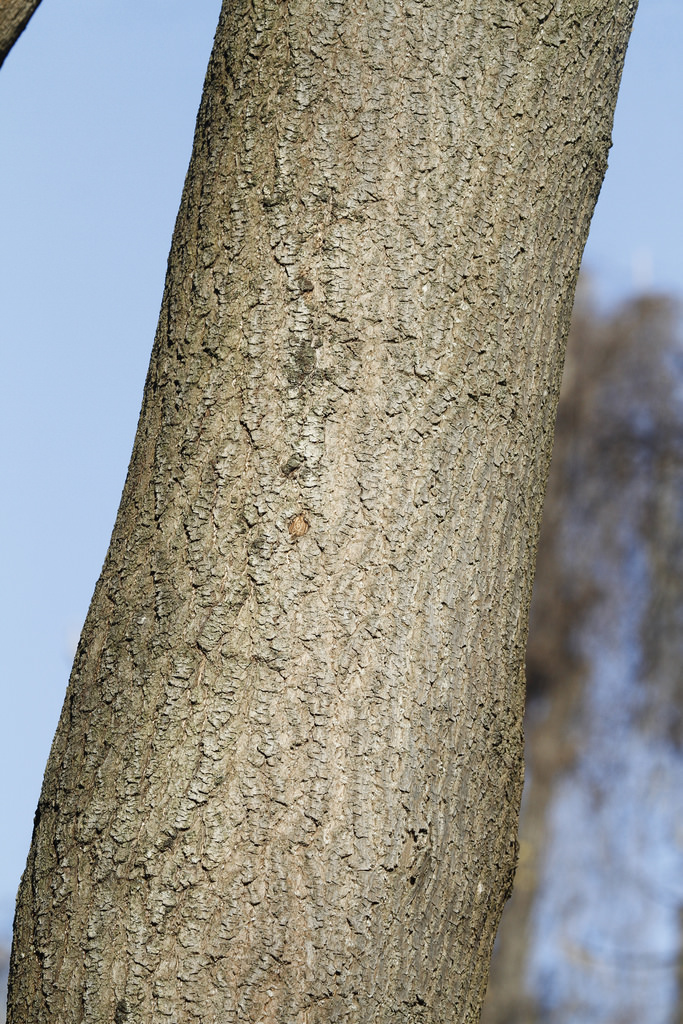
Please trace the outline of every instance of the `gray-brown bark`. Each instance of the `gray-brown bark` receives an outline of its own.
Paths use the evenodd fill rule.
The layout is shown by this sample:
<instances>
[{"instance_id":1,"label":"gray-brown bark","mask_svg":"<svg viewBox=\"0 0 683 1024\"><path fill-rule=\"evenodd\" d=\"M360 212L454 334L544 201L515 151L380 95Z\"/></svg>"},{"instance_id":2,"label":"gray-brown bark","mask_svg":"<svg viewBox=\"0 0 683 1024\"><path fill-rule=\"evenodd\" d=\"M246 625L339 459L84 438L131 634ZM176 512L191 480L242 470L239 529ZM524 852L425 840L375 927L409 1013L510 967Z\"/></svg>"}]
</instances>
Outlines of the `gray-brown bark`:
<instances>
[{"instance_id":1,"label":"gray-brown bark","mask_svg":"<svg viewBox=\"0 0 683 1024\"><path fill-rule=\"evenodd\" d=\"M493 938L512 876L521 774L522 666L529 592L566 329L580 257L605 166L615 97L635 4L626 0L491 2L239 0L224 5L211 58L130 470L109 552L85 626L41 795L31 853L19 896L10 986L10 1021L306 1022L475 1021L478 1016Z\"/></svg>"},{"instance_id":2,"label":"gray-brown bark","mask_svg":"<svg viewBox=\"0 0 683 1024\"><path fill-rule=\"evenodd\" d=\"M14 44L23 31L39 4L41 0L0 0L0 67Z\"/></svg>"}]
</instances>

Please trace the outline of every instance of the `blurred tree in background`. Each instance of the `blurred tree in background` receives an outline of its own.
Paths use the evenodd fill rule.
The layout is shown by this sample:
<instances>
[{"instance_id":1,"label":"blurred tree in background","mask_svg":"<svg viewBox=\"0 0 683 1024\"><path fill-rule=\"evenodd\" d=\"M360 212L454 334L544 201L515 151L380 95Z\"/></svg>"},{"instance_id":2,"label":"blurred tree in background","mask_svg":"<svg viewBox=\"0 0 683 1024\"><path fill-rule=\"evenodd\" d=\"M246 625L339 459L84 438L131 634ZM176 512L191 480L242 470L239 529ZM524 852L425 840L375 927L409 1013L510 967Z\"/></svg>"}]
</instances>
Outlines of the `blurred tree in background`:
<instances>
[{"instance_id":1,"label":"blurred tree in background","mask_svg":"<svg viewBox=\"0 0 683 1024\"><path fill-rule=\"evenodd\" d=\"M663 297L636 298L608 317L596 314L584 290L577 301L567 359L539 554L528 649L527 776L520 835L520 860L515 891L500 925L483 1024L679 1024L683 1017L680 956L683 884L683 358L673 302Z\"/></svg>"}]
</instances>

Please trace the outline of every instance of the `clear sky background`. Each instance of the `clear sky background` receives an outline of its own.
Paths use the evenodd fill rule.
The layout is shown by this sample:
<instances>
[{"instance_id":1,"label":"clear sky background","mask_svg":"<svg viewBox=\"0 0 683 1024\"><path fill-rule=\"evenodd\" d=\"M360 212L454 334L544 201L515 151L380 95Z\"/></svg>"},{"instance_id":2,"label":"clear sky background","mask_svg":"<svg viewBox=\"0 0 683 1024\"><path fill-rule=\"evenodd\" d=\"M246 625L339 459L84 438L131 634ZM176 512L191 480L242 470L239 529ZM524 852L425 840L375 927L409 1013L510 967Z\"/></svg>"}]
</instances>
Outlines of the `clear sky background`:
<instances>
[{"instance_id":1,"label":"clear sky background","mask_svg":"<svg viewBox=\"0 0 683 1024\"><path fill-rule=\"evenodd\" d=\"M0 72L0 304L2 456L0 539L2 682L0 713L0 941L8 939L16 887L25 861L42 774L64 695L75 645L107 547L129 459L160 301L171 234L190 153L195 116L221 0L45 0ZM641 0L622 85L609 168L584 259L603 302L611 304L638 290L655 289L683 296L683 208L679 185L683 160L681 131L683 0Z\"/></svg>"}]
</instances>

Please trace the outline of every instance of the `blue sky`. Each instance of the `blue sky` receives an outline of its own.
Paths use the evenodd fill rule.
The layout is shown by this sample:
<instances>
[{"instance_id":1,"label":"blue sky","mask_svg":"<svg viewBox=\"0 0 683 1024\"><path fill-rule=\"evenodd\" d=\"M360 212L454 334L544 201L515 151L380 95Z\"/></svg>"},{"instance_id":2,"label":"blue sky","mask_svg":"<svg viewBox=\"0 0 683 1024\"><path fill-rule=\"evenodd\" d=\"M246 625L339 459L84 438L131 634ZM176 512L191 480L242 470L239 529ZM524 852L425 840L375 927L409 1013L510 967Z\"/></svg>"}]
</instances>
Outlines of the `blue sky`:
<instances>
[{"instance_id":1,"label":"blue sky","mask_svg":"<svg viewBox=\"0 0 683 1024\"><path fill-rule=\"evenodd\" d=\"M2 781L0 864L0 940L8 935L15 891L26 856L43 769L63 699L73 650L106 550L128 463L160 301L169 243L190 151L195 115L221 0L45 0L0 72L1 201L0 292L2 355L3 500L0 525L1 622L3 657L0 774ZM683 6L679 0L641 0L618 107L610 165L584 259L606 303L648 286L683 294L683 207L680 199L681 133Z\"/></svg>"}]
</instances>

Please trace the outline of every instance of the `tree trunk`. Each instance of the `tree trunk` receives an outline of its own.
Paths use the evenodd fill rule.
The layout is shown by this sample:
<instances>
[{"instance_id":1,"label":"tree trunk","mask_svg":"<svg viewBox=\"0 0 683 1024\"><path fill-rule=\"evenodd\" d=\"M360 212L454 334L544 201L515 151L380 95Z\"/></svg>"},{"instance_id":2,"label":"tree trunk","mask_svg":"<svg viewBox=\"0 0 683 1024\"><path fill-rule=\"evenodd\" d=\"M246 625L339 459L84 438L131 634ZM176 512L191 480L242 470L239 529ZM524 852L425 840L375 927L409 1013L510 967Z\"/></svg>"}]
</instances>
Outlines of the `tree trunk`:
<instances>
[{"instance_id":1,"label":"tree trunk","mask_svg":"<svg viewBox=\"0 0 683 1024\"><path fill-rule=\"evenodd\" d=\"M491 945L513 874L522 765L523 662L529 594L566 330L581 253L606 163L615 98L635 3L628 0L505 1L424 0L233 0L224 4L206 82L132 460L109 552L88 615L46 775L17 909L8 1022L303 1022L476 1021L485 986Z\"/></svg>"},{"instance_id":2,"label":"tree trunk","mask_svg":"<svg viewBox=\"0 0 683 1024\"><path fill-rule=\"evenodd\" d=\"M23 31L39 4L41 0L0 0L0 66L2 65L12 47Z\"/></svg>"}]
</instances>

